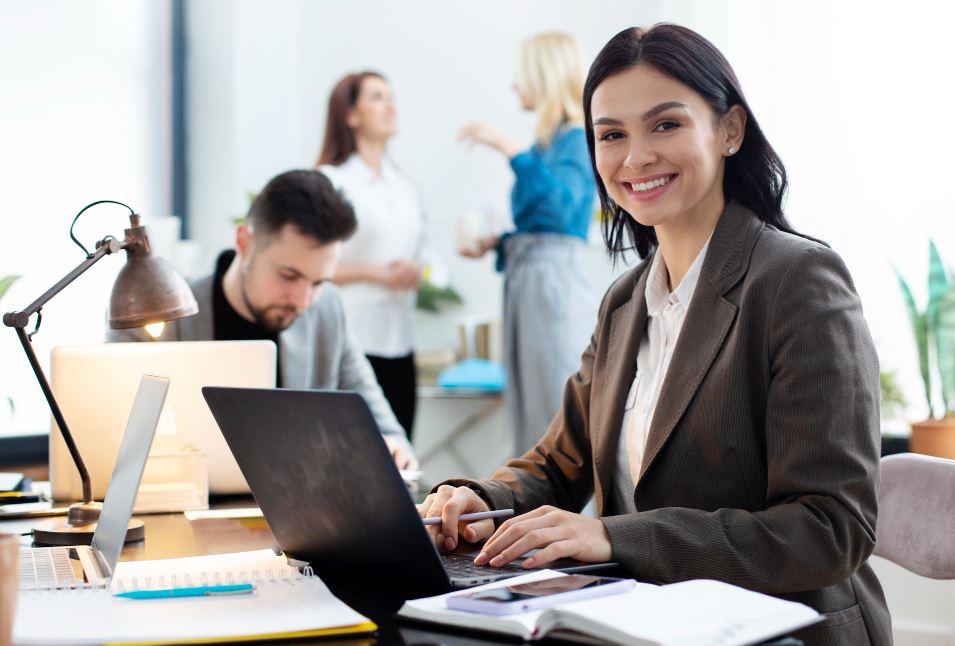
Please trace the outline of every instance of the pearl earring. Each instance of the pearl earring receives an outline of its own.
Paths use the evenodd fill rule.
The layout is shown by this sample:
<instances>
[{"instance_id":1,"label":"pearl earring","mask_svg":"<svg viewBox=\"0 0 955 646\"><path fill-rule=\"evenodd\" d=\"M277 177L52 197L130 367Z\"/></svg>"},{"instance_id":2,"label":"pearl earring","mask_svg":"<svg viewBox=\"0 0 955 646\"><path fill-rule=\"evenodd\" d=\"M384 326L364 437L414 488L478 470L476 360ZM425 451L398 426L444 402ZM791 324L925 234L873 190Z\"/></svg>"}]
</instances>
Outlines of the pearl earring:
<instances>
[{"instance_id":1,"label":"pearl earring","mask_svg":"<svg viewBox=\"0 0 955 646\"><path fill-rule=\"evenodd\" d=\"M729 147L727 151L728 156L729 155L732 155L736 153L737 149L734 147Z\"/></svg>"}]
</instances>

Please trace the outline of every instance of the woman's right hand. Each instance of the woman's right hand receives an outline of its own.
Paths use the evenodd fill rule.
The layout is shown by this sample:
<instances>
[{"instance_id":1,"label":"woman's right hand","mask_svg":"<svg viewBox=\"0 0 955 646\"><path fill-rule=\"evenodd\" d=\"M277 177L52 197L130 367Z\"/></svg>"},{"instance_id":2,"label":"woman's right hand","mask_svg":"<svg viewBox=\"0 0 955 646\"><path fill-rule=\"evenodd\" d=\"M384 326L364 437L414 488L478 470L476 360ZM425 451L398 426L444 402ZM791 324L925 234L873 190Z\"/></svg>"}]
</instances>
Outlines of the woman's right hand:
<instances>
[{"instance_id":1,"label":"woman's right hand","mask_svg":"<svg viewBox=\"0 0 955 646\"><path fill-rule=\"evenodd\" d=\"M496 248L500 240L499 236L488 236L476 239L470 246L459 246L458 253L462 256L477 259L482 257L490 250Z\"/></svg>"},{"instance_id":2,"label":"woman's right hand","mask_svg":"<svg viewBox=\"0 0 955 646\"><path fill-rule=\"evenodd\" d=\"M442 524L425 526L437 548L451 550L457 546L459 535L467 541L473 543L485 540L494 533L495 527L493 519L487 519L471 522L459 522L459 518L463 513L485 512L490 510L489 506L474 490L467 487L457 487L442 485L435 492L430 494L417 508L422 518L441 516Z\"/></svg>"},{"instance_id":3,"label":"woman's right hand","mask_svg":"<svg viewBox=\"0 0 955 646\"><path fill-rule=\"evenodd\" d=\"M471 122L461 128L458 135L459 140L473 144L478 143L486 145L499 151L509 159L518 154L522 148L519 142L490 124L483 122Z\"/></svg>"}]
</instances>

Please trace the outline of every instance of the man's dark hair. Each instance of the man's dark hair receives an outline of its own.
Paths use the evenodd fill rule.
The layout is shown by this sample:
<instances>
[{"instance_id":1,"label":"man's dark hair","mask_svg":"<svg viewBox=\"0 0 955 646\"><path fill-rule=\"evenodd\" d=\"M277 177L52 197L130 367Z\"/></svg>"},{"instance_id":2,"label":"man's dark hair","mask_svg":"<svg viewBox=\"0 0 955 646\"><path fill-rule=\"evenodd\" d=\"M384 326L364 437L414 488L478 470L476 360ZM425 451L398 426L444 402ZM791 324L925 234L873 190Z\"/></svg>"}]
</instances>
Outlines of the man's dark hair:
<instances>
[{"instance_id":1,"label":"man's dark hair","mask_svg":"<svg viewBox=\"0 0 955 646\"><path fill-rule=\"evenodd\" d=\"M328 178L318 170L291 170L272 178L252 203L246 221L252 228L255 235L269 237L276 234L287 224L292 224L300 233L313 238L323 245L348 239L357 228L357 221L352 206L334 187Z\"/></svg>"}]
</instances>

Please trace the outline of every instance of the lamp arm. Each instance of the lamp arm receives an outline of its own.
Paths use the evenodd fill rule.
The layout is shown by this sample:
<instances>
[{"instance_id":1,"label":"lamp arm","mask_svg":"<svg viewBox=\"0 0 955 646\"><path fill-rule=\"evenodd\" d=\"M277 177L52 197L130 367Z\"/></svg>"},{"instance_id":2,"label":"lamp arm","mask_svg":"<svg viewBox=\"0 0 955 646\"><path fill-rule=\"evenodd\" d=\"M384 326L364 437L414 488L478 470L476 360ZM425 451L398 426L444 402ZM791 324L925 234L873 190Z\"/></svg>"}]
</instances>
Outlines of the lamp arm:
<instances>
[{"instance_id":1,"label":"lamp arm","mask_svg":"<svg viewBox=\"0 0 955 646\"><path fill-rule=\"evenodd\" d=\"M83 490L84 504L93 502L89 472L81 456L34 351L30 337L25 330L31 316L37 312L58 293L105 256L125 248L131 243L127 240L106 239L98 243L95 252L91 254L78 266L22 311L9 312L3 315L3 325L15 328L18 336L72 457L80 476Z\"/></svg>"},{"instance_id":2,"label":"lamp arm","mask_svg":"<svg viewBox=\"0 0 955 646\"><path fill-rule=\"evenodd\" d=\"M33 302L23 310L3 314L3 324L9 327L24 328L28 326L30 317L37 313L46 303L105 256L119 251L130 245L128 240L107 239L99 242L95 251L91 254L81 263Z\"/></svg>"},{"instance_id":3,"label":"lamp arm","mask_svg":"<svg viewBox=\"0 0 955 646\"><path fill-rule=\"evenodd\" d=\"M26 353L56 422L60 430L78 471L82 482L84 503L89 503L93 501L92 496L90 476L84 461L68 428L64 417L54 396L51 388L43 372L32 346L29 336L22 327L16 327L16 332Z\"/></svg>"}]
</instances>

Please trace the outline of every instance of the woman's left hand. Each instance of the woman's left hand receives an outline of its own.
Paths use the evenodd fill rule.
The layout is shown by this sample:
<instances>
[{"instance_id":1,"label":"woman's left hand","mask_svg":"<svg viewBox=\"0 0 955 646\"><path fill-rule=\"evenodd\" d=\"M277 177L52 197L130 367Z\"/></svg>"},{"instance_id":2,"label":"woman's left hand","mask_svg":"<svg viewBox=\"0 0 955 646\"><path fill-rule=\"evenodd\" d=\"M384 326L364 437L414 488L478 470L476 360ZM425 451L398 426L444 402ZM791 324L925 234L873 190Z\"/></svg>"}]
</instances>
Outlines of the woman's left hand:
<instances>
[{"instance_id":1,"label":"woman's left hand","mask_svg":"<svg viewBox=\"0 0 955 646\"><path fill-rule=\"evenodd\" d=\"M459 132L458 140L474 143L480 143L494 148L500 151L509 159L520 152L521 148L519 143L495 127L484 122L472 122L464 126Z\"/></svg>"},{"instance_id":2,"label":"woman's left hand","mask_svg":"<svg viewBox=\"0 0 955 646\"><path fill-rule=\"evenodd\" d=\"M611 560L612 550L609 536L603 523L598 519L566 511L550 506L542 506L534 511L506 520L487 541L475 561L476 566L488 563L493 567L502 566L534 548L542 548L522 563L526 568L540 567L560 558L573 558L586 562L603 562Z\"/></svg>"},{"instance_id":3,"label":"woman's left hand","mask_svg":"<svg viewBox=\"0 0 955 646\"><path fill-rule=\"evenodd\" d=\"M500 241L500 237L495 235L483 237L474 240L471 246L462 246L458 248L459 254L465 257L477 259L481 258L489 251L497 247Z\"/></svg>"}]
</instances>

